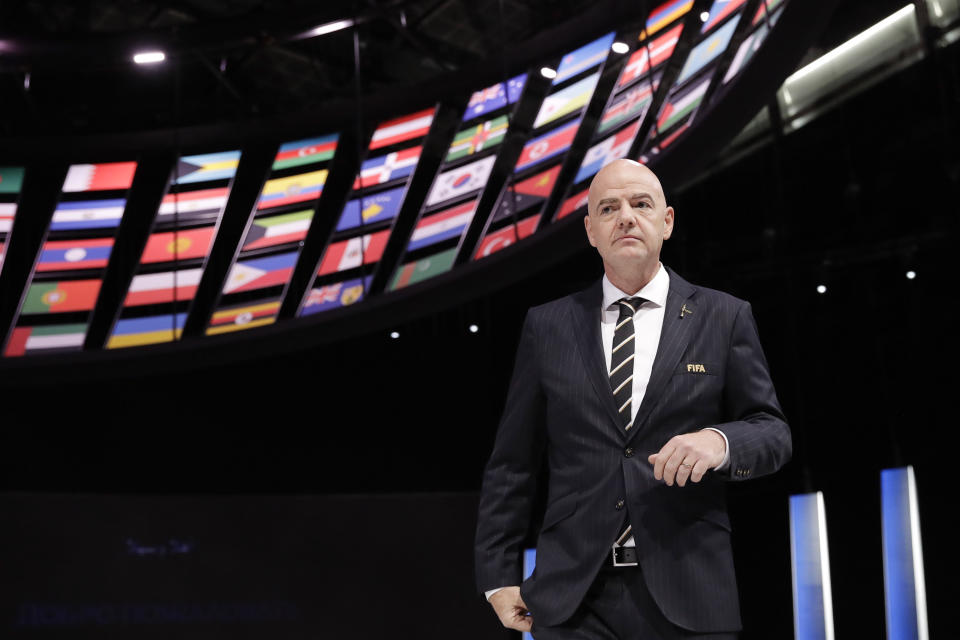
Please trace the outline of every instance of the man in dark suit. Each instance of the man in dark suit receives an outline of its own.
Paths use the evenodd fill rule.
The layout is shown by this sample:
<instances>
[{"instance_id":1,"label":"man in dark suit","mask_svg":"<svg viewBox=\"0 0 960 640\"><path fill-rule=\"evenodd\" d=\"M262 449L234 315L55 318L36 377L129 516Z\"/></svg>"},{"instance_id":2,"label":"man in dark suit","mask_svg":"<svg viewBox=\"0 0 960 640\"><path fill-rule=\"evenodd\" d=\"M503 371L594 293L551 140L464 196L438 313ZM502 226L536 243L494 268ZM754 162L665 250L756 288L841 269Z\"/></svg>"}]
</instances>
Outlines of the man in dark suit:
<instances>
[{"instance_id":1,"label":"man in dark suit","mask_svg":"<svg viewBox=\"0 0 960 640\"><path fill-rule=\"evenodd\" d=\"M662 244L672 233L675 212L666 203L660 183L649 169L631 160L617 160L603 168L592 181L585 224L587 236L602 258L605 276L587 290L531 309L526 317L504 413L483 479L476 544L477 582L505 626L531 632L539 640L558 638L736 639L740 621L723 482L773 473L791 457L791 437L772 384L749 304L724 293L689 284L659 262ZM538 538L536 571L522 584L521 548L529 526L542 462L547 463L547 505Z\"/></svg>"}]
</instances>

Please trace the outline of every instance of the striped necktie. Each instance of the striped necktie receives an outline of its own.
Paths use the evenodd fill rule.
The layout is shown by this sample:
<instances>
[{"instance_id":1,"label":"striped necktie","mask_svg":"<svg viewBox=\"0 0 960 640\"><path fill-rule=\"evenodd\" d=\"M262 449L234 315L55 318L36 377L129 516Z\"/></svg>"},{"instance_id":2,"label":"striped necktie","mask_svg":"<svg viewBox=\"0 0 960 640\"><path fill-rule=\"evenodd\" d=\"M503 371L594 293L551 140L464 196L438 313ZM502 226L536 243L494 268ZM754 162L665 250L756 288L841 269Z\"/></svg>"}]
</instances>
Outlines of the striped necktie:
<instances>
[{"instance_id":1,"label":"striped necktie","mask_svg":"<svg viewBox=\"0 0 960 640\"><path fill-rule=\"evenodd\" d=\"M610 371L610 382L617 408L621 418L621 423L627 431L632 427L633 367L635 351L633 318L636 311L646 300L640 297L618 299L619 314L613 338Z\"/></svg>"}]
</instances>

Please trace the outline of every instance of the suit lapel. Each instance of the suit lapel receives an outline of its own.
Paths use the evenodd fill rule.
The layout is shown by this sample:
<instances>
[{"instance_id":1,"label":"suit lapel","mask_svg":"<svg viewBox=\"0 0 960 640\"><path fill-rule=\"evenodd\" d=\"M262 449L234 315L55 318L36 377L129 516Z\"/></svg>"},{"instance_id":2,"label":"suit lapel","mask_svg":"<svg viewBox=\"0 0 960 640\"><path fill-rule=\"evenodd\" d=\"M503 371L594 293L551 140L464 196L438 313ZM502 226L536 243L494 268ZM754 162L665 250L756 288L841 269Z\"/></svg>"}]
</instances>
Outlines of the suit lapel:
<instances>
[{"instance_id":1,"label":"suit lapel","mask_svg":"<svg viewBox=\"0 0 960 640\"><path fill-rule=\"evenodd\" d=\"M575 333L578 350L583 361L586 374L615 426L619 427L620 423L616 405L610 385L601 336L600 319L602 300L602 285L600 280L593 286L576 294L573 299L573 312L575 316L572 328Z\"/></svg>"},{"instance_id":2,"label":"suit lapel","mask_svg":"<svg viewBox=\"0 0 960 640\"><path fill-rule=\"evenodd\" d=\"M697 312L696 306L691 298L696 289L669 269L670 284L660 338L649 381L643 400L634 420L634 425L627 437L629 442L642 429L647 418L660 399L671 376L676 370L682 356L703 314Z\"/></svg>"}]
</instances>

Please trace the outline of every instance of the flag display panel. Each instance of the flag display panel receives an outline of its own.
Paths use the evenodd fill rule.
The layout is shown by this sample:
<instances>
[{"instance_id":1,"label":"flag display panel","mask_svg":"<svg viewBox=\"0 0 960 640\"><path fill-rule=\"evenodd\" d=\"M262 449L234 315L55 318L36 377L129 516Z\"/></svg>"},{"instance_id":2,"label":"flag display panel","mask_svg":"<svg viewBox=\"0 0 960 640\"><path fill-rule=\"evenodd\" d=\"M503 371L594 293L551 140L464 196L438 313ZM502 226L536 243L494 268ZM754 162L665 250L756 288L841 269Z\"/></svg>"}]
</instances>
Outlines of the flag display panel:
<instances>
[{"instance_id":1,"label":"flag display panel","mask_svg":"<svg viewBox=\"0 0 960 640\"><path fill-rule=\"evenodd\" d=\"M213 314L209 326L206 331L206 335L215 335L249 329L268 325L274 323L281 303L280 298L269 298L251 302L224 306Z\"/></svg>"},{"instance_id":2,"label":"flag display panel","mask_svg":"<svg viewBox=\"0 0 960 640\"><path fill-rule=\"evenodd\" d=\"M582 72L602 64L606 59L614 40L615 34L611 32L563 56L557 69L557 74L552 81L552 85L558 85Z\"/></svg>"},{"instance_id":3,"label":"flag display panel","mask_svg":"<svg viewBox=\"0 0 960 640\"><path fill-rule=\"evenodd\" d=\"M0 274L2 271L6 249L12 229L17 209L17 200L23 181L24 169L20 167L0 166Z\"/></svg>"},{"instance_id":4,"label":"flag display panel","mask_svg":"<svg viewBox=\"0 0 960 640\"><path fill-rule=\"evenodd\" d=\"M527 79L527 74L521 74L510 79L505 83L498 83L472 94L463 116L463 122L491 113L518 101L521 95Z\"/></svg>"},{"instance_id":5,"label":"flag display panel","mask_svg":"<svg viewBox=\"0 0 960 640\"><path fill-rule=\"evenodd\" d=\"M335 282L312 288L308 293L299 314L301 316L309 315L336 308L349 306L362 300L369 289L369 285L372 278L368 276L367 278L355 278L339 282Z\"/></svg>"},{"instance_id":6,"label":"flag display panel","mask_svg":"<svg viewBox=\"0 0 960 640\"><path fill-rule=\"evenodd\" d=\"M397 271L389 286L389 290L398 290L424 281L446 272L452 268L457 252L456 247L433 255L417 259L403 264Z\"/></svg>"}]
</instances>

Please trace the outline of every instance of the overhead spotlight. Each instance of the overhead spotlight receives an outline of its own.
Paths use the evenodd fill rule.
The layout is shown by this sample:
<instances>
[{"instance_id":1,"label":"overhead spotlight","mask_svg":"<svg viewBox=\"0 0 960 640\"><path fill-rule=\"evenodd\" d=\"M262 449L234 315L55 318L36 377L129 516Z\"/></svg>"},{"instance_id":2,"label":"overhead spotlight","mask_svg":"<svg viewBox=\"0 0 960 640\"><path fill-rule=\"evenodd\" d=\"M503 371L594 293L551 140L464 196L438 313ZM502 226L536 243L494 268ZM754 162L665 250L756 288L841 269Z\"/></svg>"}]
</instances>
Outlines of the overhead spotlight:
<instances>
[{"instance_id":1,"label":"overhead spotlight","mask_svg":"<svg viewBox=\"0 0 960 640\"><path fill-rule=\"evenodd\" d=\"M472 333L477 333L479 329L478 325L474 324L470 324L472 325L469 325L468 330Z\"/></svg>"},{"instance_id":2,"label":"overhead spotlight","mask_svg":"<svg viewBox=\"0 0 960 640\"><path fill-rule=\"evenodd\" d=\"M542 76L548 79L554 79L557 75L557 71L549 67L542 67L540 71Z\"/></svg>"},{"instance_id":3,"label":"overhead spotlight","mask_svg":"<svg viewBox=\"0 0 960 640\"><path fill-rule=\"evenodd\" d=\"M354 21L349 19L345 19L321 25L309 31L306 35L306 37L315 37L323 35L348 28L354 25Z\"/></svg>"},{"instance_id":4,"label":"overhead spotlight","mask_svg":"<svg viewBox=\"0 0 960 640\"><path fill-rule=\"evenodd\" d=\"M700 15L701 22L706 23L709 19L711 14L707 11L703 11Z\"/></svg>"},{"instance_id":5,"label":"overhead spotlight","mask_svg":"<svg viewBox=\"0 0 960 640\"><path fill-rule=\"evenodd\" d=\"M148 52L144 52L136 53L133 57L134 62L138 64L152 64L161 62L165 60L165 54L161 51L150 51Z\"/></svg>"},{"instance_id":6,"label":"overhead spotlight","mask_svg":"<svg viewBox=\"0 0 960 640\"><path fill-rule=\"evenodd\" d=\"M629 45L623 42L616 41L612 44L611 48L615 53L620 54L626 54L629 50Z\"/></svg>"},{"instance_id":7,"label":"overhead spotlight","mask_svg":"<svg viewBox=\"0 0 960 640\"><path fill-rule=\"evenodd\" d=\"M390 338L393 339L397 339L401 336L400 335L398 331L392 331L390 334Z\"/></svg>"},{"instance_id":8,"label":"overhead spotlight","mask_svg":"<svg viewBox=\"0 0 960 640\"><path fill-rule=\"evenodd\" d=\"M822 294L826 293L827 289L826 285L821 284L816 287L816 291L820 294Z\"/></svg>"},{"instance_id":9,"label":"overhead spotlight","mask_svg":"<svg viewBox=\"0 0 960 640\"><path fill-rule=\"evenodd\" d=\"M907 279L911 280L915 279L917 274L914 270L908 270L905 275Z\"/></svg>"}]
</instances>

